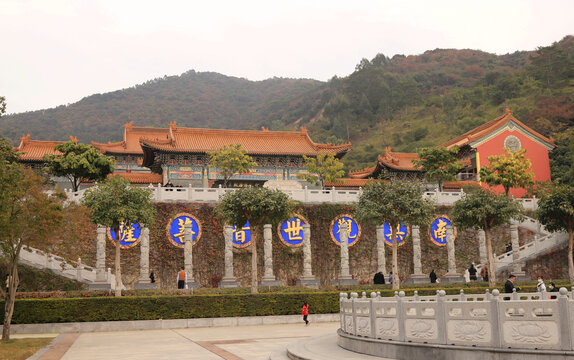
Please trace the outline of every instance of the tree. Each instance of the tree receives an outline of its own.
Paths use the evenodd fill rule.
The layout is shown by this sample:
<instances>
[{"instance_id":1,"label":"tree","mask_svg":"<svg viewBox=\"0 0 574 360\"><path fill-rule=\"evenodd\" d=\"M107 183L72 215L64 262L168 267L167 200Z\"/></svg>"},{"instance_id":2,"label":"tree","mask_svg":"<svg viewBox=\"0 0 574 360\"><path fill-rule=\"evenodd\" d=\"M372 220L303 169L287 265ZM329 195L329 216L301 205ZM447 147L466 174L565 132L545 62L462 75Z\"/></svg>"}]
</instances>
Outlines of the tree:
<instances>
[{"instance_id":1,"label":"tree","mask_svg":"<svg viewBox=\"0 0 574 360\"><path fill-rule=\"evenodd\" d=\"M391 233L392 246L393 289L399 289L400 285L400 281L398 263L398 241L396 232L400 225L401 221L411 225L423 225L430 222L434 209L433 203L427 199L423 199L423 191L419 183L391 180L389 181L381 181L368 183L365 187L354 210L355 215L360 222L370 222L379 225L386 222L390 225Z\"/></svg>"},{"instance_id":2,"label":"tree","mask_svg":"<svg viewBox=\"0 0 574 360\"><path fill-rule=\"evenodd\" d=\"M569 235L568 260L568 272L571 283L574 282L574 267L573 254L574 248L573 244L574 222L574 188L569 185L555 185L547 192L542 192L541 197L538 202L538 208L536 211L536 215L539 221L546 226L547 231L567 231Z\"/></svg>"},{"instance_id":3,"label":"tree","mask_svg":"<svg viewBox=\"0 0 574 360\"><path fill-rule=\"evenodd\" d=\"M150 227L155 215L155 210L151 197L151 190L147 188L141 188L132 186L128 180L119 176L112 176L103 183L87 191L82 200L82 204L91 209L91 218L94 223L108 227L114 230L115 234L115 275L116 279L115 292L115 296L121 296L121 286L120 249L120 224L128 228L138 223L142 226Z\"/></svg>"},{"instance_id":4,"label":"tree","mask_svg":"<svg viewBox=\"0 0 574 360\"><path fill-rule=\"evenodd\" d=\"M522 216L522 205L510 197L493 193L490 189L479 188L455 203L452 212L453 223L457 226L459 230L464 230L468 228L482 229L485 233L488 263L488 272L489 286L494 288L496 280L494 265L494 256L492 248L491 234L491 230L503 224L509 223L511 219L521 220Z\"/></svg>"},{"instance_id":5,"label":"tree","mask_svg":"<svg viewBox=\"0 0 574 360\"><path fill-rule=\"evenodd\" d=\"M15 295L19 284L18 260L22 246L36 246L36 244L45 244L50 241L50 236L59 228L62 218L62 209L64 196L61 192L50 195L43 191L42 179L31 170L25 168L16 161L17 157L7 140L0 139L0 230L0 249L3 260L7 262L8 268L8 292L5 297L5 307L2 340L10 340L10 326L14 308Z\"/></svg>"},{"instance_id":6,"label":"tree","mask_svg":"<svg viewBox=\"0 0 574 360\"><path fill-rule=\"evenodd\" d=\"M293 202L285 193L279 190L272 190L265 188L248 187L240 189L234 192L227 192L220 199L215 211L226 223L235 225L239 228L249 222L251 229L251 253L252 251L251 272L252 276L251 283L251 293L257 293L257 243L264 224L275 224L288 218L291 214L293 207Z\"/></svg>"},{"instance_id":7,"label":"tree","mask_svg":"<svg viewBox=\"0 0 574 360\"><path fill-rule=\"evenodd\" d=\"M5 115L6 107L6 103L5 98L4 96L0 96L0 118L4 113Z\"/></svg>"},{"instance_id":8,"label":"tree","mask_svg":"<svg viewBox=\"0 0 574 360\"><path fill-rule=\"evenodd\" d=\"M303 179L312 183L315 185L320 185L323 189L325 181L332 182L345 175L344 169L343 171L344 164L332 154L319 153L316 158L303 156L308 173L298 175L298 178Z\"/></svg>"},{"instance_id":9,"label":"tree","mask_svg":"<svg viewBox=\"0 0 574 360\"><path fill-rule=\"evenodd\" d=\"M209 163L210 165L219 169L224 181L224 187L227 188L228 180L235 174L248 172L258 164L248 155L246 150L242 148L241 144L232 144L228 146L226 145L215 151L208 153L209 157Z\"/></svg>"},{"instance_id":10,"label":"tree","mask_svg":"<svg viewBox=\"0 0 574 360\"><path fill-rule=\"evenodd\" d=\"M505 147L505 154L488 156L489 164L480 169L480 179L485 182L490 186L502 185L507 196L511 188L524 188L533 183L533 172L531 171L532 165L531 160L525 157L526 149L521 149L514 152Z\"/></svg>"},{"instance_id":11,"label":"tree","mask_svg":"<svg viewBox=\"0 0 574 360\"><path fill-rule=\"evenodd\" d=\"M414 165L421 170L425 172L425 179L430 182L437 181L441 192L443 192L443 185L445 180L456 180L455 175L465 166L457 158L459 148L455 146L449 149L445 148L424 148L419 151L418 154L419 159L413 160Z\"/></svg>"},{"instance_id":12,"label":"tree","mask_svg":"<svg viewBox=\"0 0 574 360\"><path fill-rule=\"evenodd\" d=\"M96 148L91 145L80 144L73 140L71 140L65 143L57 145L54 149L62 153L62 155L55 155L49 154L44 156L44 159L47 163L46 170L56 176L65 176L70 180L74 192L78 191L79 185L83 182L88 180L95 181L103 181L109 174L113 173L115 161L113 157L106 156L100 153Z\"/></svg>"}]
</instances>

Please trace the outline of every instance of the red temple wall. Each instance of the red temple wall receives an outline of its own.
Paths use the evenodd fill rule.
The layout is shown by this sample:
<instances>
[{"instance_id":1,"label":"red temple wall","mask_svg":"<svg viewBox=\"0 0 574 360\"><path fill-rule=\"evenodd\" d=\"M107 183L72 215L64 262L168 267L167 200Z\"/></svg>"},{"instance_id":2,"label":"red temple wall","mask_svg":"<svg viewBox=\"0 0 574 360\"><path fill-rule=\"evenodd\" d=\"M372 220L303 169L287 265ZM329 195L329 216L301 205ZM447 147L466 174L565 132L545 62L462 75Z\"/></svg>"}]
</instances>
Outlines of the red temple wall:
<instances>
[{"instance_id":1,"label":"red temple wall","mask_svg":"<svg viewBox=\"0 0 574 360\"><path fill-rule=\"evenodd\" d=\"M534 174L534 181L551 181L548 149L539 143L533 140L518 130L513 131L507 130L476 147L479 157L480 167L490 164L487 157L493 155L499 155L504 154L504 142L507 136L512 135L516 136L521 141L521 148L526 150L525 156L532 161L532 170ZM515 197L523 197L526 193L526 189L511 189L510 194ZM505 191L501 185L493 188L497 193L502 193ZM483 183L481 184L486 187L487 185Z\"/></svg>"}]
</instances>

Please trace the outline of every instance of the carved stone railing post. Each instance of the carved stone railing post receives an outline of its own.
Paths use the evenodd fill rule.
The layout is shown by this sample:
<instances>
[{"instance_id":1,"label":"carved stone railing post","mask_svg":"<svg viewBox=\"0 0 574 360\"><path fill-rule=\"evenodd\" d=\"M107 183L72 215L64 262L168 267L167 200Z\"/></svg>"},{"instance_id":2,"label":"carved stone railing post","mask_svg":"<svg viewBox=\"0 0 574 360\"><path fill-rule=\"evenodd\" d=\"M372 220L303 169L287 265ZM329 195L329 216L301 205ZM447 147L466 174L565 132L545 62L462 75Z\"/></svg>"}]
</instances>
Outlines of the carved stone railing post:
<instances>
[{"instance_id":1,"label":"carved stone railing post","mask_svg":"<svg viewBox=\"0 0 574 360\"><path fill-rule=\"evenodd\" d=\"M438 290L437 293L437 305L436 310L435 317L437 321L438 343L441 344L447 344L446 325L446 319L445 298L446 292L443 290Z\"/></svg>"},{"instance_id":2,"label":"carved stone railing post","mask_svg":"<svg viewBox=\"0 0 574 360\"><path fill-rule=\"evenodd\" d=\"M560 295L558 299L559 304L560 322L560 344L561 350L572 350L572 326L570 320L570 311L569 300L567 296L568 292L566 288L562 287L558 290Z\"/></svg>"},{"instance_id":3,"label":"carved stone railing post","mask_svg":"<svg viewBox=\"0 0 574 360\"><path fill-rule=\"evenodd\" d=\"M187 222L184 226L184 269L187 274L187 285L188 289L193 289L199 287L199 284L195 281L193 273L193 246L191 230L191 224Z\"/></svg>"},{"instance_id":4,"label":"carved stone railing post","mask_svg":"<svg viewBox=\"0 0 574 360\"><path fill-rule=\"evenodd\" d=\"M259 286L279 286L281 285L280 281L277 281L273 273L273 266L272 243L272 232L270 224L265 224L263 229L264 245L264 274L261 281L259 282Z\"/></svg>"},{"instance_id":5,"label":"carved stone railing post","mask_svg":"<svg viewBox=\"0 0 574 360\"><path fill-rule=\"evenodd\" d=\"M313 287L318 288L319 282L315 277L312 272L312 259L310 239L311 235L310 226L307 222L303 226L303 274L300 280L297 281L297 285L304 286Z\"/></svg>"},{"instance_id":6,"label":"carved stone railing post","mask_svg":"<svg viewBox=\"0 0 574 360\"><path fill-rule=\"evenodd\" d=\"M225 270L224 277L218 287L224 288L231 287L238 287L241 285L236 280L233 269L233 245L232 241L233 233L233 228L229 225L224 225L224 254Z\"/></svg>"},{"instance_id":7,"label":"carved stone railing post","mask_svg":"<svg viewBox=\"0 0 574 360\"><path fill-rule=\"evenodd\" d=\"M500 347L502 342L501 335L501 329L499 321L500 321L499 316L499 295L500 293L498 289L493 289L490 299L489 317L491 329L491 346L496 348Z\"/></svg>"}]
</instances>

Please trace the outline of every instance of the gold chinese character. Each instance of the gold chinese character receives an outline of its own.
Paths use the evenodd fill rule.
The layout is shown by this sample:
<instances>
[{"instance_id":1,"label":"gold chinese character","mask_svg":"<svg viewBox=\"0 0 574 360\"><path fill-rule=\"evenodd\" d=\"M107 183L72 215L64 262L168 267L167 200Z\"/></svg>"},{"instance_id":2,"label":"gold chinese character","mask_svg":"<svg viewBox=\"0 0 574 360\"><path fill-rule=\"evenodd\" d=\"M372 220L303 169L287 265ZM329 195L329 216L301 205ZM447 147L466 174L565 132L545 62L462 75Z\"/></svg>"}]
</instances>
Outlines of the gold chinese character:
<instances>
[{"instance_id":1,"label":"gold chinese character","mask_svg":"<svg viewBox=\"0 0 574 360\"><path fill-rule=\"evenodd\" d=\"M250 228L249 226L245 226L238 230L234 225L233 234L233 236L236 242L241 242L239 243L244 244L246 241L246 230L250 230Z\"/></svg>"},{"instance_id":2,"label":"gold chinese character","mask_svg":"<svg viewBox=\"0 0 574 360\"><path fill-rule=\"evenodd\" d=\"M447 223L441 219L439 217L436 230L434 230L434 239L442 243L444 240L446 236L446 227Z\"/></svg>"},{"instance_id":3,"label":"gold chinese character","mask_svg":"<svg viewBox=\"0 0 574 360\"><path fill-rule=\"evenodd\" d=\"M293 240L304 240L302 239L301 230L302 232L303 228L301 225L301 220L298 218L293 219L295 220L287 221L287 229L282 230L288 235L288 239L292 241Z\"/></svg>"},{"instance_id":4,"label":"gold chinese character","mask_svg":"<svg viewBox=\"0 0 574 360\"><path fill-rule=\"evenodd\" d=\"M396 235L399 241L402 241L406 235L406 232L402 231L401 232L401 228L402 224L399 223L397 226L396 233ZM391 240L392 232L387 233L389 234L385 234L385 236L388 240L388 241L392 243L392 238ZM389 227L390 229L390 226Z\"/></svg>"},{"instance_id":5,"label":"gold chinese character","mask_svg":"<svg viewBox=\"0 0 574 360\"><path fill-rule=\"evenodd\" d=\"M353 239L357 237L358 233L354 235L351 235L352 229L352 222L354 222L350 219L340 218L338 221L339 228L337 232L338 233L340 232L340 228L343 223L347 223L348 227L348 239Z\"/></svg>"},{"instance_id":6,"label":"gold chinese character","mask_svg":"<svg viewBox=\"0 0 574 360\"><path fill-rule=\"evenodd\" d=\"M134 233L133 235L134 230L133 226L126 227L124 223L122 222L121 221L119 228L120 237L120 241L127 243L135 242L138 239L134 238Z\"/></svg>"},{"instance_id":7,"label":"gold chinese character","mask_svg":"<svg viewBox=\"0 0 574 360\"><path fill-rule=\"evenodd\" d=\"M185 225L189 224L193 225L192 219L188 217L181 217L177 219L178 221L178 227L179 233L173 235L174 237L178 239L180 243L184 243L185 241L183 237L184 237ZM191 229L191 238L193 242L193 240L196 233Z\"/></svg>"}]
</instances>

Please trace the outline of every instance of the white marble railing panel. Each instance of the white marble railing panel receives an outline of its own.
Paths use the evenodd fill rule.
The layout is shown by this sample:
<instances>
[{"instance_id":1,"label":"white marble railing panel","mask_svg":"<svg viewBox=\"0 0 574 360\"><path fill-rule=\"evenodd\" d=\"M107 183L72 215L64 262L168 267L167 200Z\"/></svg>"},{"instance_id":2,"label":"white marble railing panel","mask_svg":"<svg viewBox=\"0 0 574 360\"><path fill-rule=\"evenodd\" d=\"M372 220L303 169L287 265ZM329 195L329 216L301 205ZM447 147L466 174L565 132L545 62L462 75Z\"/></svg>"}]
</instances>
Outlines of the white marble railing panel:
<instances>
[{"instance_id":1,"label":"white marble railing panel","mask_svg":"<svg viewBox=\"0 0 574 360\"><path fill-rule=\"evenodd\" d=\"M574 302L571 298L574 290L570 293L562 287L559 293L536 293L512 294L501 296L498 289L481 297L466 295L461 291L460 295L446 296L444 291L438 291L435 301L421 300L419 296L406 297L402 291L393 297L383 298L374 293L368 298L364 295L359 299L357 293L352 293L350 299L345 292L340 295L341 313L345 317L341 324L342 331L358 336L389 340L436 344L500 348L566 350L573 350L574 338L572 326L574 322Z\"/></svg>"},{"instance_id":2,"label":"white marble railing panel","mask_svg":"<svg viewBox=\"0 0 574 360\"><path fill-rule=\"evenodd\" d=\"M539 300L517 301L502 301L498 303L498 313L500 324L500 330L501 334L500 339L503 347L539 349L550 349L559 350L561 341L560 330L562 321L568 321L568 319L562 319L560 315L558 300Z\"/></svg>"}]
</instances>

